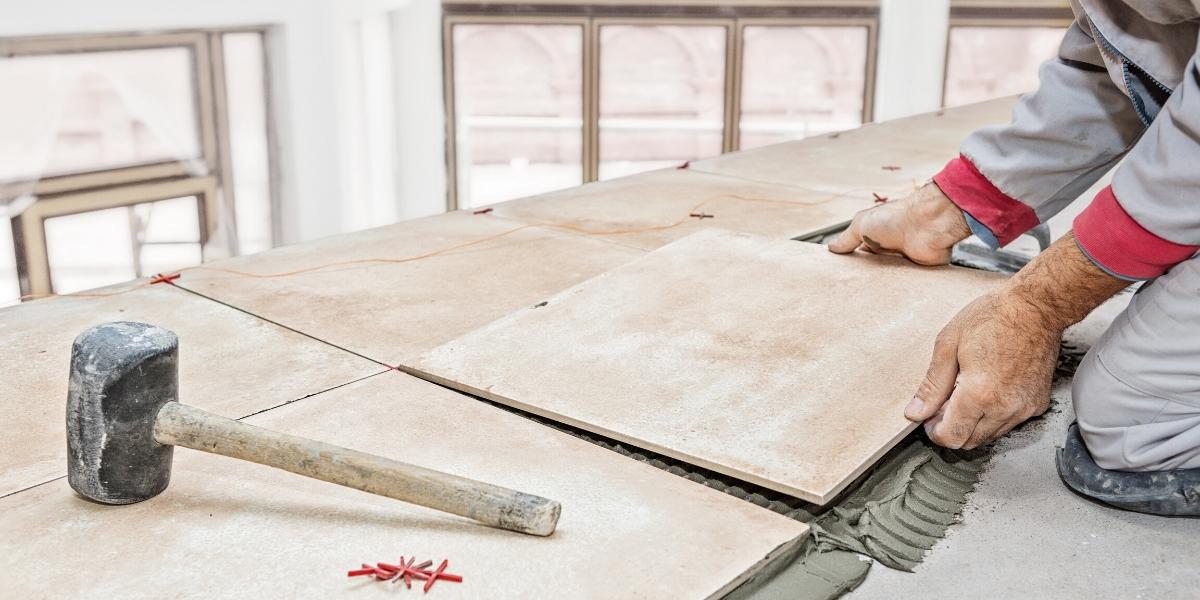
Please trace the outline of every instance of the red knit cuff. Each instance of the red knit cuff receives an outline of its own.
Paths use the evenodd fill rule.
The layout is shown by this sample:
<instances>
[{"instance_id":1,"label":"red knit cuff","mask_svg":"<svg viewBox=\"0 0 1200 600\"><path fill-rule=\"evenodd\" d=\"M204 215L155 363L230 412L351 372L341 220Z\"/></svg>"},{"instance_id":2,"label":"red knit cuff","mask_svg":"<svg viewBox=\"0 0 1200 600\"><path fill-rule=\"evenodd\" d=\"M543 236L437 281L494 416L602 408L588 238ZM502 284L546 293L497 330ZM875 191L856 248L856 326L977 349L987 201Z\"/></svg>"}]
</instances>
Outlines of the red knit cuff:
<instances>
[{"instance_id":1,"label":"red knit cuff","mask_svg":"<svg viewBox=\"0 0 1200 600\"><path fill-rule=\"evenodd\" d=\"M1200 250L1200 246L1178 244L1162 238L1144 228L1131 217L1119 203L1111 187L1107 186L1098 194L1090 205L1074 219L1073 230L1078 244L1091 260L1103 269L1119 277L1138 280L1157 277L1176 264L1185 260Z\"/></svg>"},{"instance_id":2,"label":"red knit cuff","mask_svg":"<svg viewBox=\"0 0 1200 600\"><path fill-rule=\"evenodd\" d=\"M996 187L963 155L950 161L943 170L933 177L933 181L953 203L990 229L1002 246L1010 242L1040 223L1032 208L1025 204L1006 195Z\"/></svg>"}]
</instances>

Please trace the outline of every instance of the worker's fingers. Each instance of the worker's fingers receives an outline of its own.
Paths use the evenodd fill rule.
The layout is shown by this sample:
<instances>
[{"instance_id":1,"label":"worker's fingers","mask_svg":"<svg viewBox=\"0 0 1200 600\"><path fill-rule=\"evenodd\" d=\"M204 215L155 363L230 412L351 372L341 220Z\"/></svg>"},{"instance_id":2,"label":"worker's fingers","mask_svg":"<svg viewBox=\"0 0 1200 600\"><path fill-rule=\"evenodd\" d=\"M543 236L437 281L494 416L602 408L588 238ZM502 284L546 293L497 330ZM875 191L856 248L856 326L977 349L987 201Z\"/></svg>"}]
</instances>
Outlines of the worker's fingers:
<instances>
[{"instance_id":1,"label":"worker's fingers","mask_svg":"<svg viewBox=\"0 0 1200 600\"><path fill-rule=\"evenodd\" d=\"M849 226L828 244L828 249L835 253L844 254L852 252L862 245L862 239L860 231L862 211L854 216Z\"/></svg>"},{"instance_id":2,"label":"worker's fingers","mask_svg":"<svg viewBox=\"0 0 1200 600\"><path fill-rule=\"evenodd\" d=\"M943 412L938 419L926 424L926 433L932 441L944 447L954 449L962 448L971 438L976 428L985 415L976 405L972 393L969 389L959 386L947 402Z\"/></svg>"},{"instance_id":3,"label":"worker's fingers","mask_svg":"<svg viewBox=\"0 0 1200 600\"><path fill-rule=\"evenodd\" d=\"M961 448L969 450L977 448L999 438L1007 433L1020 423L1021 419L1014 417L999 419L993 418L989 415L982 418L975 428L970 437Z\"/></svg>"},{"instance_id":4,"label":"worker's fingers","mask_svg":"<svg viewBox=\"0 0 1200 600\"><path fill-rule=\"evenodd\" d=\"M973 449L996 440L1005 435L1022 423L1031 418L1043 414L1048 406L1048 402L1046 406L1032 405L1024 405L1019 408L1013 408L1007 413L999 415L988 415L983 418L964 447L966 449Z\"/></svg>"},{"instance_id":5,"label":"worker's fingers","mask_svg":"<svg viewBox=\"0 0 1200 600\"><path fill-rule=\"evenodd\" d=\"M957 329L950 324L937 336L930 364L925 375L914 396L905 408L905 417L914 422L923 422L933 417L950 397L954 390L959 371L957 355L958 347Z\"/></svg>"}]
</instances>

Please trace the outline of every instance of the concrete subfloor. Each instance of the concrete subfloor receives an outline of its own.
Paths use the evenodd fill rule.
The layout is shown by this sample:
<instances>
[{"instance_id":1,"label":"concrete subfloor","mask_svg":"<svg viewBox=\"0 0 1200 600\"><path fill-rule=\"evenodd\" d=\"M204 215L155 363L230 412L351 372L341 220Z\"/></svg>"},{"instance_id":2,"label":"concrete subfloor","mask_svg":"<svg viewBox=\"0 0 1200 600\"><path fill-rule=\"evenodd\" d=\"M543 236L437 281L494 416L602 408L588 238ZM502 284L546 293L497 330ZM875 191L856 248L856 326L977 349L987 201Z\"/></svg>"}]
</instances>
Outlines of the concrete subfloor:
<instances>
[{"instance_id":1,"label":"concrete subfloor","mask_svg":"<svg viewBox=\"0 0 1200 600\"><path fill-rule=\"evenodd\" d=\"M961 523L952 526L946 538L937 544L912 574L875 565L862 585L848 597L857 600L904 598L1195 598L1200 591L1200 572L1194 559L1200 548L1200 519L1158 517L1121 511L1091 502L1071 493L1058 478L1053 457L1073 416L1068 378L1055 385L1053 408L1042 418L1028 423L996 444L995 454L965 506ZM1116 299L1068 334L1068 342L1087 348L1125 302Z\"/></svg>"}]
</instances>

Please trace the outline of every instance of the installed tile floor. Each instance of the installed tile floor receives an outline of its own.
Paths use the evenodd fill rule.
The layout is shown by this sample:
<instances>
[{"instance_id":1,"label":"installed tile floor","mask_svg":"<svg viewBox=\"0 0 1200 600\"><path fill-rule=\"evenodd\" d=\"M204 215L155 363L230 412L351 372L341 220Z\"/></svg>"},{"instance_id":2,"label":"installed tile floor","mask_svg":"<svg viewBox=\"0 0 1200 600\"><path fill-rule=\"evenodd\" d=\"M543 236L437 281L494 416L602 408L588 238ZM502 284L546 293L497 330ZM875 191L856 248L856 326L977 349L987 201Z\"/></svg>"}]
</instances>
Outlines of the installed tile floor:
<instances>
[{"instance_id":1,"label":"installed tile floor","mask_svg":"<svg viewBox=\"0 0 1200 600\"><path fill-rule=\"evenodd\" d=\"M494 205L491 216L589 235L647 250L652 250L702 229L716 228L781 238L790 238L842 226L858 211L873 206L876 200L868 190L839 194L790 186L757 184L734 177L677 169L666 169Z\"/></svg>"},{"instance_id":2,"label":"installed tile floor","mask_svg":"<svg viewBox=\"0 0 1200 600\"><path fill-rule=\"evenodd\" d=\"M62 297L40 300L0 310L0 420L6 431L0 438L0 497L66 474L65 409L72 342L79 333L96 324L121 320L142 321L169 329L179 336L180 401L226 416L240 417L381 371L385 367L168 285L153 285L110 297Z\"/></svg>"},{"instance_id":3,"label":"installed tile floor","mask_svg":"<svg viewBox=\"0 0 1200 600\"><path fill-rule=\"evenodd\" d=\"M459 211L284 248L249 257L225 261L185 272L176 284L379 361L394 365L414 359L423 352L520 308L531 306L572 285L643 255L644 251L599 239ZM237 269L253 275L235 274L211 269ZM339 263L319 270L305 270L330 263Z\"/></svg>"},{"instance_id":4,"label":"installed tile floor","mask_svg":"<svg viewBox=\"0 0 1200 600\"><path fill-rule=\"evenodd\" d=\"M409 592L381 582L347 578L346 571L366 562L397 562L401 555L450 562L448 571L465 577L462 583L437 582L429 598L706 598L721 594L802 539L807 529L803 524L478 401L397 372L389 372L246 419L252 424L310 437L556 499L564 506L557 532L546 539L485 527L461 518L251 464L183 449L176 450L173 480L166 492L144 503L118 507L95 505L73 495L62 479L0 500L0 564L6 594L15 597L146 598L163 597L388 597Z\"/></svg>"}]
</instances>

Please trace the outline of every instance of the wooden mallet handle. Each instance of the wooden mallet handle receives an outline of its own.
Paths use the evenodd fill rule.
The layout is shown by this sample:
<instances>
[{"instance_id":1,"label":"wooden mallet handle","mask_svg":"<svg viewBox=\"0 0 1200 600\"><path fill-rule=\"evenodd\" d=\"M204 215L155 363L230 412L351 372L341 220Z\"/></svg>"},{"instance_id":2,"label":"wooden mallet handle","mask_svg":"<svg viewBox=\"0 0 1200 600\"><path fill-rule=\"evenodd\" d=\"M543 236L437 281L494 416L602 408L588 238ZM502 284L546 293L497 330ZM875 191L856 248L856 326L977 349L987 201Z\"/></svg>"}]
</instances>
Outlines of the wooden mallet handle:
<instances>
[{"instance_id":1,"label":"wooden mallet handle","mask_svg":"<svg viewBox=\"0 0 1200 600\"><path fill-rule=\"evenodd\" d=\"M159 410L154 426L154 438L158 443L180 446L262 464L320 480L462 516L491 526L546 537L554 532L562 506L553 500L324 443L264 429L222 417L175 402L168 402Z\"/></svg>"}]
</instances>

